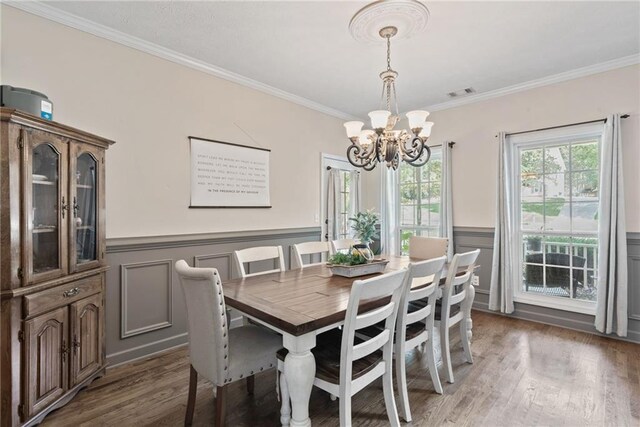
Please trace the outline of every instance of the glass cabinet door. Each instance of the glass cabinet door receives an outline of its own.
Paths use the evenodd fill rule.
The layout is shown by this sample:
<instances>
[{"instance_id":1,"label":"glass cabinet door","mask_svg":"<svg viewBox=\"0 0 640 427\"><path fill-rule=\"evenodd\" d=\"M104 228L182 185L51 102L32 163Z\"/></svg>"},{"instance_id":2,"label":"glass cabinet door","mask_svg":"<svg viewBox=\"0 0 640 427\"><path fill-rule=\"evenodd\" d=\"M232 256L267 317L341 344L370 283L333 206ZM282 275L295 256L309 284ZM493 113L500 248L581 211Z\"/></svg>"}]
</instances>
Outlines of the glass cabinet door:
<instances>
[{"instance_id":1,"label":"glass cabinet door","mask_svg":"<svg viewBox=\"0 0 640 427\"><path fill-rule=\"evenodd\" d=\"M84 145L73 143L71 150L70 185L72 201L71 233L70 258L72 271L78 271L95 267L101 263L102 241L103 224L99 220L102 207L101 195L102 177L101 161L103 154L100 150Z\"/></svg>"},{"instance_id":2,"label":"glass cabinet door","mask_svg":"<svg viewBox=\"0 0 640 427\"><path fill-rule=\"evenodd\" d=\"M82 153L77 159L75 175L76 184L76 194L74 197L73 205L76 236L76 249L75 254L76 260L76 264L80 265L97 259L96 219L97 197L97 162L91 154L87 153Z\"/></svg>"},{"instance_id":3,"label":"glass cabinet door","mask_svg":"<svg viewBox=\"0 0 640 427\"><path fill-rule=\"evenodd\" d=\"M67 268L66 253L66 218L68 203L66 195L66 175L67 144L39 133L35 133L29 139L30 143L26 147L26 163L25 167L27 188L24 193L27 223L25 229L27 233L27 243L24 254L28 273L27 282L32 283L57 277L65 273Z\"/></svg>"}]
</instances>

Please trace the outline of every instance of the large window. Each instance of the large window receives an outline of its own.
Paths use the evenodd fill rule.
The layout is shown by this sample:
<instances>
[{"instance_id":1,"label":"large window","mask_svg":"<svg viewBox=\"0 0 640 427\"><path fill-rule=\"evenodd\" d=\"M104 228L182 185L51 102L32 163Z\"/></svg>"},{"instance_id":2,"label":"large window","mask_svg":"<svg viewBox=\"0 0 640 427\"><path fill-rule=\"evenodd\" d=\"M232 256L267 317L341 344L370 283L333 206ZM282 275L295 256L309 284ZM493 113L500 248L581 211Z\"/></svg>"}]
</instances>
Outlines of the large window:
<instances>
[{"instance_id":1,"label":"large window","mask_svg":"<svg viewBox=\"0 0 640 427\"><path fill-rule=\"evenodd\" d=\"M410 236L417 236L436 237L440 236L442 175L442 151L440 147L433 147L430 161L426 165L416 168L402 161L399 170L399 228L400 250L403 255L408 254Z\"/></svg>"},{"instance_id":2,"label":"large window","mask_svg":"<svg viewBox=\"0 0 640 427\"><path fill-rule=\"evenodd\" d=\"M511 137L514 143L514 199L515 203L514 216L519 238L519 252L518 257L521 280L516 284L515 297L521 301L591 313L596 299L598 254L598 205L601 126L584 126Z\"/></svg>"}]
</instances>

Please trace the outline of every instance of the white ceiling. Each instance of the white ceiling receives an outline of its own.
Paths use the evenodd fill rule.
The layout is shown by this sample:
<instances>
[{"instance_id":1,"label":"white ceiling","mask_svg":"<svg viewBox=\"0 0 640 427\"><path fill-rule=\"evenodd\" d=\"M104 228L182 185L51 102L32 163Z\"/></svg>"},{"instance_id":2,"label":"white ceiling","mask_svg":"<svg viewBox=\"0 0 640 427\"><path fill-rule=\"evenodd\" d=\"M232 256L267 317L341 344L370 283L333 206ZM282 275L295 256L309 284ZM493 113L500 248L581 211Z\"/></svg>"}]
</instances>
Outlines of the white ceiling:
<instances>
[{"instance_id":1,"label":"white ceiling","mask_svg":"<svg viewBox=\"0 0 640 427\"><path fill-rule=\"evenodd\" d=\"M366 117L366 112L379 107L380 81L377 74L386 67L384 42L377 46L362 45L352 39L348 30L349 19L368 2L330 1L155 2L110 1L106 2L75 1L71 2L46 2L50 6L103 25L353 116ZM426 33L392 44L392 65L399 73L397 85L400 111L447 102L447 93L470 86L482 93L640 53L640 2L483 2L425 2L432 13Z\"/></svg>"}]
</instances>

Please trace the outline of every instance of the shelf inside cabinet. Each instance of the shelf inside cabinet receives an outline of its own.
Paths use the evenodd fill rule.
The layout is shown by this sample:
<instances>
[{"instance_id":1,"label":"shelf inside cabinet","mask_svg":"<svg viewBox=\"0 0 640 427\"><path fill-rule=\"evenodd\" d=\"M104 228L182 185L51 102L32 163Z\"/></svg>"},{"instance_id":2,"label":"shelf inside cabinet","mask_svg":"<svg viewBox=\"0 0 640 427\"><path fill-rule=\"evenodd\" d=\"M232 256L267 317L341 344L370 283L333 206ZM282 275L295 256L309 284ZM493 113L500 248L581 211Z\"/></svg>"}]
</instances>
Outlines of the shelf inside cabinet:
<instances>
[{"instance_id":1,"label":"shelf inside cabinet","mask_svg":"<svg viewBox=\"0 0 640 427\"><path fill-rule=\"evenodd\" d=\"M90 230L94 228L94 226L90 225L85 225L81 226L77 226L76 229L79 230Z\"/></svg>"},{"instance_id":2,"label":"shelf inside cabinet","mask_svg":"<svg viewBox=\"0 0 640 427\"><path fill-rule=\"evenodd\" d=\"M42 181L34 180L31 182L35 185L42 185L53 186L57 184L56 182L52 181Z\"/></svg>"},{"instance_id":3,"label":"shelf inside cabinet","mask_svg":"<svg viewBox=\"0 0 640 427\"><path fill-rule=\"evenodd\" d=\"M93 189L94 187L93 185L79 184L78 184L75 186L79 189Z\"/></svg>"},{"instance_id":4,"label":"shelf inside cabinet","mask_svg":"<svg viewBox=\"0 0 640 427\"><path fill-rule=\"evenodd\" d=\"M54 226L52 227L34 227L33 232L34 234L43 233L55 232L57 229L58 228Z\"/></svg>"}]
</instances>

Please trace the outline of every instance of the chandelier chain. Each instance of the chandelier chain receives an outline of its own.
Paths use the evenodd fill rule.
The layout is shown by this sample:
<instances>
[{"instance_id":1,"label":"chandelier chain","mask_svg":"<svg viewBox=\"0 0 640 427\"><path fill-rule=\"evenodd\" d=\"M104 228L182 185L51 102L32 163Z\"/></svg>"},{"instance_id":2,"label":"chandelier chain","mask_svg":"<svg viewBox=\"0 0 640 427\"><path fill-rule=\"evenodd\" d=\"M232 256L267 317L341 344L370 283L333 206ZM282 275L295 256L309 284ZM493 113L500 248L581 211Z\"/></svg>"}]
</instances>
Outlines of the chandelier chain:
<instances>
[{"instance_id":1,"label":"chandelier chain","mask_svg":"<svg viewBox=\"0 0 640 427\"><path fill-rule=\"evenodd\" d=\"M391 67L390 62L391 64L390 56L391 52L390 47L390 36L388 35L386 36L387 42L387 71L391 71Z\"/></svg>"}]
</instances>

